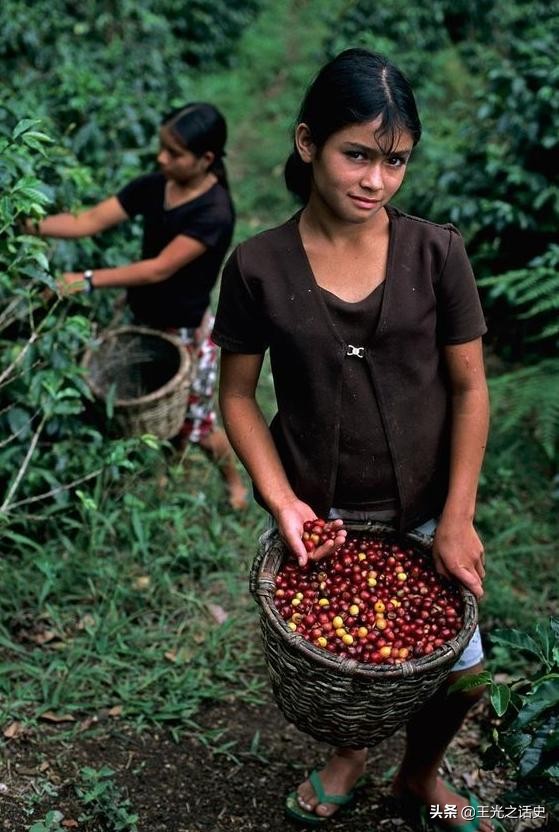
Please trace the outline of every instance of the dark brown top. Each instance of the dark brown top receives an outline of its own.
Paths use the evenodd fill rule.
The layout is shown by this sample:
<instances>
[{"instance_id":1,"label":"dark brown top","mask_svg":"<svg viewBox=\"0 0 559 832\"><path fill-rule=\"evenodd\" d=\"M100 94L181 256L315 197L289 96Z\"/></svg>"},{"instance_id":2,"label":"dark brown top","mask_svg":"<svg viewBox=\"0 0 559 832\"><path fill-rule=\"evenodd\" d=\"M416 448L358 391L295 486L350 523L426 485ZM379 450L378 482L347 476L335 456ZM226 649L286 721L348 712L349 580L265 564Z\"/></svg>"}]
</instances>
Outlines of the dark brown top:
<instances>
[{"instance_id":1,"label":"dark brown top","mask_svg":"<svg viewBox=\"0 0 559 832\"><path fill-rule=\"evenodd\" d=\"M333 325L342 339L356 348L353 359L343 362L342 397L340 411L340 438L336 481L332 503L337 508L367 511L398 509L397 485L390 453L367 362L359 358L359 346L368 342L374 335L379 320L384 288L384 281L375 290L359 302L348 302L325 289L321 289Z\"/></svg>"},{"instance_id":2,"label":"dark brown top","mask_svg":"<svg viewBox=\"0 0 559 832\"><path fill-rule=\"evenodd\" d=\"M448 484L450 428L450 399L441 346L478 339L486 330L474 277L460 235L452 225L438 225L389 208L390 234L387 270L378 325L362 346L390 452L397 484L401 529L411 528L441 512ZM237 247L225 266L213 338L220 346L232 352L259 354L269 348L278 409L270 427L288 478L296 494L324 518L332 506L338 470L344 362L358 359L333 325L322 292L314 278L298 230L298 214L282 225L258 235Z\"/></svg>"}]
</instances>

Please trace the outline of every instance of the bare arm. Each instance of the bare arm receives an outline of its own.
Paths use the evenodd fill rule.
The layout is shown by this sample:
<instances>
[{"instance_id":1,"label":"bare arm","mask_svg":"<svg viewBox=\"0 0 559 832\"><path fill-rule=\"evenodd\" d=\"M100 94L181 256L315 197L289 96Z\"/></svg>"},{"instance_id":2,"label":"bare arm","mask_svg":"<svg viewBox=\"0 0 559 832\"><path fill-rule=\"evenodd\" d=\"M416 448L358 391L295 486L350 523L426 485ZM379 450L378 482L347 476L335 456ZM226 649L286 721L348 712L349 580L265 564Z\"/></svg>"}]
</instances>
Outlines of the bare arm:
<instances>
[{"instance_id":1,"label":"bare arm","mask_svg":"<svg viewBox=\"0 0 559 832\"><path fill-rule=\"evenodd\" d=\"M208 249L204 244L193 238L178 234L161 252L157 257L144 260L118 267L94 270L94 288L124 287L137 286L161 282L167 279L180 268L202 255ZM78 291L84 287L83 272L69 272L64 274L60 284L62 291L69 293Z\"/></svg>"},{"instance_id":2,"label":"bare arm","mask_svg":"<svg viewBox=\"0 0 559 832\"><path fill-rule=\"evenodd\" d=\"M451 385L452 407L450 478L448 494L435 537L433 552L440 571L462 581L478 598L483 594L482 583L485 572L483 564L483 546L473 526L479 477L487 440L489 420L489 400L483 362L481 338L467 343L445 347L445 356Z\"/></svg>"},{"instance_id":3,"label":"bare arm","mask_svg":"<svg viewBox=\"0 0 559 832\"><path fill-rule=\"evenodd\" d=\"M235 354L222 349L220 383L220 406L225 430L234 449L276 520L280 533L302 565L307 562L308 556L301 539L304 521L314 519L315 514L311 507L298 499L288 480L270 432L255 396L256 388L263 361L263 355ZM340 537L317 548L311 556L314 560L334 551L345 540L345 532Z\"/></svg>"},{"instance_id":4,"label":"bare arm","mask_svg":"<svg viewBox=\"0 0 559 832\"><path fill-rule=\"evenodd\" d=\"M41 220L29 229L43 236L59 238L76 238L93 235L122 222L129 218L117 198L113 196L78 214L64 213L54 214Z\"/></svg>"}]
</instances>

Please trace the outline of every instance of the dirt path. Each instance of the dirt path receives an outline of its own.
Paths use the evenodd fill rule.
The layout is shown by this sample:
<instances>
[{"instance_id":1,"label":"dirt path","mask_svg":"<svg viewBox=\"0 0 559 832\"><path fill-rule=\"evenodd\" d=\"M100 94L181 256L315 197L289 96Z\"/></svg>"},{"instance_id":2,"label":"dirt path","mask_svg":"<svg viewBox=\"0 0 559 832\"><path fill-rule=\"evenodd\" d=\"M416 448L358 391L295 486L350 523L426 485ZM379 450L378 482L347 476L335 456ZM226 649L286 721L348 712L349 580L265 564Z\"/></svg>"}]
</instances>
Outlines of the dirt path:
<instances>
[{"instance_id":1,"label":"dirt path","mask_svg":"<svg viewBox=\"0 0 559 832\"><path fill-rule=\"evenodd\" d=\"M192 735L175 742L167 732L137 734L124 724L111 720L101 723L98 735L83 737L71 743L58 740L56 729L46 729L7 743L0 779L5 789L0 798L0 829L22 832L49 810L58 810L64 813L66 828L95 832L115 829L100 819L93 821L79 820L86 807L75 793L84 766L109 766L115 772L113 780L138 816L138 832L287 832L294 827L283 815L284 794L302 780L306 772L326 757L327 747L309 744L305 736L287 724L271 700L262 706L233 703L208 708L199 721L204 730L223 734L214 740L214 751ZM327 825L337 832L415 832L415 826L401 817L399 808L390 797L390 768L398 761L404 744L401 732L381 744L371 753L368 770L369 782L352 809ZM445 773L457 786L469 785L479 796L482 804L494 805L501 786L500 775L479 770L477 754L483 723L487 718L486 706L478 707L449 751ZM517 822L510 830L545 828Z\"/></svg>"}]
</instances>

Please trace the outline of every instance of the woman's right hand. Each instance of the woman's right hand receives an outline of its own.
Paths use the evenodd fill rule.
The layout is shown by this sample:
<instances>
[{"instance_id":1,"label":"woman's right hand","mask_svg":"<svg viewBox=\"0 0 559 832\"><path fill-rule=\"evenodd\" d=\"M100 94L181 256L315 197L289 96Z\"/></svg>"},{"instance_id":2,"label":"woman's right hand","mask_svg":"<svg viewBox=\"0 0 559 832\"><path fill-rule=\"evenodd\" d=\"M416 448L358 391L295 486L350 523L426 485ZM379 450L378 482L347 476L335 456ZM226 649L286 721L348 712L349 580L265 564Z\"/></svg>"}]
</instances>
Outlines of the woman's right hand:
<instances>
[{"instance_id":1,"label":"woman's right hand","mask_svg":"<svg viewBox=\"0 0 559 832\"><path fill-rule=\"evenodd\" d=\"M310 560L314 561L331 555L344 544L347 532L343 527L343 520L328 521L326 529L339 530L334 540L329 540L317 547L309 554L303 543L302 537L304 529L304 522L316 520L316 515L312 508L302 501L295 499L276 511L274 515L280 535L298 560L300 566L304 567Z\"/></svg>"}]
</instances>

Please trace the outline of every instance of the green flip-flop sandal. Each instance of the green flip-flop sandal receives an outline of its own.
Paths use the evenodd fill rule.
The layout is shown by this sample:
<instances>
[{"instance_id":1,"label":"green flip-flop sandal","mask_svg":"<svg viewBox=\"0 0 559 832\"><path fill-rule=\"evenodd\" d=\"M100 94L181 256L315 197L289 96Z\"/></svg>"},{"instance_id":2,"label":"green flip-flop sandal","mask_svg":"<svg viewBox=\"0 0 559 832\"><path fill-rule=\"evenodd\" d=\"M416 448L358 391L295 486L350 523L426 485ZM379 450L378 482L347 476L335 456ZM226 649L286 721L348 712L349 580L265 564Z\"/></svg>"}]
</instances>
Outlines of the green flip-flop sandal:
<instances>
[{"instance_id":1,"label":"green flip-flop sandal","mask_svg":"<svg viewBox=\"0 0 559 832\"><path fill-rule=\"evenodd\" d=\"M342 807L346 807L354 801L356 794L356 789L365 782L365 777L359 778L354 789L345 794L339 795L334 795L326 793L320 779L319 772L315 768L309 776L309 780L313 788L319 804L333 804ZM322 816L318 815L313 811L309 812L303 809L299 803L296 791L292 791L286 798L285 809L287 816L300 823L311 826L317 826L337 815L337 812L330 816Z\"/></svg>"}]
</instances>

